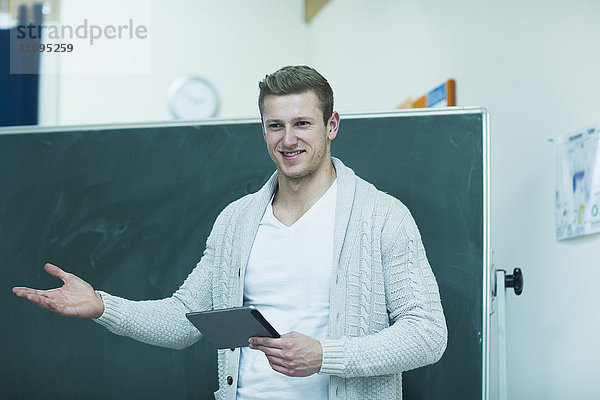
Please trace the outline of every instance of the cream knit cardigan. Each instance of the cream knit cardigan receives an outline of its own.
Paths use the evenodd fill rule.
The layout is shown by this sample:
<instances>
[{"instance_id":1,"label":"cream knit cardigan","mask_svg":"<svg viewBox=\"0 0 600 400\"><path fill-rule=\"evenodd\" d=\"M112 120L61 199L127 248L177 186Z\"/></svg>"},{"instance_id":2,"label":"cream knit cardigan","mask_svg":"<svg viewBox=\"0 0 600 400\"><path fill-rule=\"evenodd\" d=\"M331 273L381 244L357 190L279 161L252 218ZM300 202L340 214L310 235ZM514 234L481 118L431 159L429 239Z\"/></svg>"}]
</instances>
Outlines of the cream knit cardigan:
<instances>
[{"instance_id":1,"label":"cream knit cardigan","mask_svg":"<svg viewBox=\"0 0 600 400\"><path fill-rule=\"evenodd\" d=\"M436 362L443 355L447 340L447 330L437 284L427 259L417 227L407 208L398 200L382 192L358 177L339 160L332 158L337 174L338 188L334 234L334 260L330 288L329 339L322 341L323 359L320 373L330 375L330 399L400 399L402 395L401 372ZM219 215L208 238L203 257L178 290L170 298L150 301L131 301L101 292L105 307L104 314L96 321L114 333L154 345L182 349L198 341L202 336L185 318L185 312L242 306L243 302L243 286L245 269L260 220L277 186L276 172L261 189L230 204ZM215 394L216 399L235 399L240 350L218 350L218 369L219 389Z\"/></svg>"}]
</instances>

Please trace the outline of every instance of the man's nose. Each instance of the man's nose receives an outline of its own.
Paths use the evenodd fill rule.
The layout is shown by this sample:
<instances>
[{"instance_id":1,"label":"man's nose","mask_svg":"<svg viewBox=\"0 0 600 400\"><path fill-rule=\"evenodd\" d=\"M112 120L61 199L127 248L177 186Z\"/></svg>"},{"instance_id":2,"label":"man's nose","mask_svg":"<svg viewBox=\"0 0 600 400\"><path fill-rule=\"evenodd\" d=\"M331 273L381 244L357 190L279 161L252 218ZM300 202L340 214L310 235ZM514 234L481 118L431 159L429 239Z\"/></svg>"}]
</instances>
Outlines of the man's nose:
<instances>
[{"instance_id":1,"label":"man's nose","mask_svg":"<svg viewBox=\"0 0 600 400\"><path fill-rule=\"evenodd\" d=\"M295 133L293 128L288 126L285 130L282 142L285 147L292 147L296 145L297 141L297 137Z\"/></svg>"}]
</instances>

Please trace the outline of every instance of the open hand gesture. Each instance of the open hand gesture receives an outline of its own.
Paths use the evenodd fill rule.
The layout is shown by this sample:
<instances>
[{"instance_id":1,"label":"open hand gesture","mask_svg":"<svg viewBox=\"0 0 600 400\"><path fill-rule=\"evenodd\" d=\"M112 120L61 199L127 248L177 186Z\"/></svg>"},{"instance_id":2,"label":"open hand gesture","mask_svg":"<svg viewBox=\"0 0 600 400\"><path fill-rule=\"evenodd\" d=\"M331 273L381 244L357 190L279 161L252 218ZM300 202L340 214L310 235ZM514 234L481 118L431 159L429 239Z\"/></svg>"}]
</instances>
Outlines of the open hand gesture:
<instances>
[{"instance_id":1,"label":"open hand gesture","mask_svg":"<svg viewBox=\"0 0 600 400\"><path fill-rule=\"evenodd\" d=\"M39 290L23 287L15 287L11 290L18 296L29 300L42 308L49 310L59 315L82 318L97 318L101 316L104 311L104 306L100 295L96 293L90 284L75 275L65 272L60 268L51 264L46 264L44 268L50 275L60 279L64 282L63 286L59 288L48 290Z\"/></svg>"}]
</instances>

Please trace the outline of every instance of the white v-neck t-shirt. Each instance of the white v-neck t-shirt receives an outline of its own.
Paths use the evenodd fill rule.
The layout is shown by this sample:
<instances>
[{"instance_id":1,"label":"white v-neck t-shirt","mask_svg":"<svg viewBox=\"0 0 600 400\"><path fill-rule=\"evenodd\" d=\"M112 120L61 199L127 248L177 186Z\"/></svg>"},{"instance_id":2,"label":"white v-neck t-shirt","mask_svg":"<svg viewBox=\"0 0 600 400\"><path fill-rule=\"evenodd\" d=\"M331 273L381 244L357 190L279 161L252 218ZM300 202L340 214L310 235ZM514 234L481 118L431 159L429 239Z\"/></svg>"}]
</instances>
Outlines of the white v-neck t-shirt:
<instances>
[{"instance_id":1,"label":"white v-neck t-shirt","mask_svg":"<svg viewBox=\"0 0 600 400\"><path fill-rule=\"evenodd\" d=\"M337 187L337 179L322 197L297 221L289 227L277 220L270 203L261 220L245 272L244 305L254 305L281 335L295 331L319 340L328 339L329 317L329 284L333 261L333 236ZM289 377L272 370L264 353L244 347L241 351L237 393L237 400L263 399L328 399L329 376L314 374L308 377Z\"/></svg>"}]
</instances>

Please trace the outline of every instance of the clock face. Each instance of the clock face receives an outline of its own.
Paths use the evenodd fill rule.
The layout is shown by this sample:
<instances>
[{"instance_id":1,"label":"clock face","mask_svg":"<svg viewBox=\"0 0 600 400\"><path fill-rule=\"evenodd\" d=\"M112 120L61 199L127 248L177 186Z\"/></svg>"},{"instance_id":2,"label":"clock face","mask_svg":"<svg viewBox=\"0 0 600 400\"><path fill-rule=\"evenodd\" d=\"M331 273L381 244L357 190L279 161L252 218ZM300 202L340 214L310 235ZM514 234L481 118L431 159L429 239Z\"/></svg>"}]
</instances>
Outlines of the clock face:
<instances>
[{"instance_id":1,"label":"clock face","mask_svg":"<svg viewBox=\"0 0 600 400\"><path fill-rule=\"evenodd\" d=\"M185 76L177 79L173 82L169 88L168 95L168 102L171 113L176 119L181 119L190 120L211 118L215 116L218 108L218 99L216 91L210 83L201 77L193 76Z\"/></svg>"}]
</instances>

